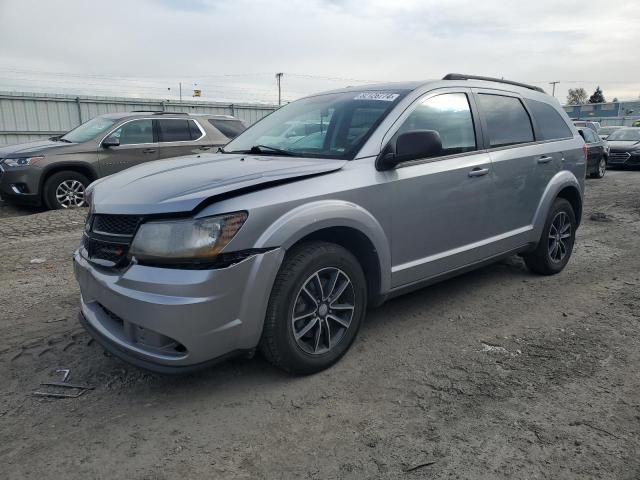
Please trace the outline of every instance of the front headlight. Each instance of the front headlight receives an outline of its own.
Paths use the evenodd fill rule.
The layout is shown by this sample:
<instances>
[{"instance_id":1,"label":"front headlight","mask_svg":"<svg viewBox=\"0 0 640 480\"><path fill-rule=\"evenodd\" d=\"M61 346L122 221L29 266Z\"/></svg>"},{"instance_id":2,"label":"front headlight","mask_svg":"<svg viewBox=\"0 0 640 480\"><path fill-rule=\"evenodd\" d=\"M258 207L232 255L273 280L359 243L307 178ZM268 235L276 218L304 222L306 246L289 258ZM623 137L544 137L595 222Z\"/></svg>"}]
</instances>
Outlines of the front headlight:
<instances>
[{"instance_id":1,"label":"front headlight","mask_svg":"<svg viewBox=\"0 0 640 480\"><path fill-rule=\"evenodd\" d=\"M12 167L22 167L32 165L39 161L44 160L45 156L35 156L33 157L9 158L5 158L3 163L7 166Z\"/></svg>"},{"instance_id":2,"label":"front headlight","mask_svg":"<svg viewBox=\"0 0 640 480\"><path fill-rule=\"evenodd\" d=\"M234 237L247 219L247 212L235 213L201 219L154 221L143 223L139 228L130 250L130 255L141 261L162 262L185 262L203 260L210 260L218 254Z\"/></svg>"}]
</instances>

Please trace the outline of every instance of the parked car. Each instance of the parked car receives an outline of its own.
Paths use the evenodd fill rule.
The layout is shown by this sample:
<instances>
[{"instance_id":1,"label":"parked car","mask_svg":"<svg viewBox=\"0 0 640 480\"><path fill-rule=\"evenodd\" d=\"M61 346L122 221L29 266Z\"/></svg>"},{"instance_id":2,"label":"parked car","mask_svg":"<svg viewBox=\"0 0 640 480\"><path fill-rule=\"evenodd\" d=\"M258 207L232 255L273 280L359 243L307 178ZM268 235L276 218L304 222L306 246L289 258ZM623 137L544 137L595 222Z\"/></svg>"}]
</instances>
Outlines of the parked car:
<instances>
[{"instance_id":1,"label":"parked car","mask_svg":"<svg viewBox=\"0 0 640 480\"><path fill-rule=\"evenodd\" d=\"M587 159L587 174L594 178L603 178L606 172L608 153L607 141L603 140L590 128L583 127L578 129L586 144L588 150Z\"/></svg>"},{"instance_id":2,"label":"parked car","mask_svg":"<svg viewBox=\"0 0 640 480\"><path fill-rule=\"evenodd\" d=\"M596 132L598 132L601 127L599 122L585 121L573 121L574 126L578 128L589 128Z\"/></svg>"},{"instance_id":3,"label":"parked car","mask_svg":"<svg viewBox=\"0 0 640 480\"><path fill-rule=\"evenodd\" d=\"M246 128L241 121L233 117L224 115L193 115L163 112L132 112L100 115L63 135L48 139L0 148L0 195L3 199L16 203L43 205L49 209L72 208L86 205L85 190L92 181L141 163L193 153L204 152L222 146Z\"/></svg>"},{"instance_id":4,"label":"parked car","mask_svg":"<svg viewBox=\"0 0 640 480\"><path fill-rule=\"evenodd\" d=\"M291 102L253 125L217 153L145 164L95 182L89 189L90 210L82 244L74 254L74 270L81 289L81 323L104 348L130 363L158 372L183 372L201 368L226 357L259 349L272 364L294 373L312 373L331 366L351 347L368 308L385 300L513 254L520 254L531 271L545 275L558 274L568 263L581 217L587 146L556 100L538 88L496 79L450 74L441 81L398 83L340 89ZM322 118L328 123L321 140L296 146L276 134L289 122L317 123Z\"/></svg>"},{"instance_id":5,"label":"parked car","mask_svg":"<svg viewBox=\"0 0 640 480\"><path fill-rule=\"evenodd\" d=\"M607 140L608 136L615 131L622 128L626 128L623 126L604 126L606 127L601 127L597 132L599 137L604 140Z\"/></svg>"},{"instance_id":6,"label":"parked car","mask_svg":"<svg viewBox=\"0 0 640 480\"><path fill-rule=\"evenodd\" d=\"M610 166L615 167L636 167L640 166L640 127L630 127L617 130L610 135L607 141L610 147L609 162Z\"/></svg>"}]
</instances>

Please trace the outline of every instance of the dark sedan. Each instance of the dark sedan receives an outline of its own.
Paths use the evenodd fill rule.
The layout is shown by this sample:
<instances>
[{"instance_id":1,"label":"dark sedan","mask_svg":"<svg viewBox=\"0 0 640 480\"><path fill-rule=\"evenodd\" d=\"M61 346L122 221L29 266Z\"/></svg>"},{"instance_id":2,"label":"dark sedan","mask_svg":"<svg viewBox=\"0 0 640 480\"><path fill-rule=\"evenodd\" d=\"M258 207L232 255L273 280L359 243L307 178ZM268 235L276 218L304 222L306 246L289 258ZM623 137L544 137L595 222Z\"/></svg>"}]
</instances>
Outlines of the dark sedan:
<instances>
[{"instance_id":1,"label":"dark sedan","mask_svg":"<svg viewBox=\"0 0 640 480\"><path fill-rule=\"evenodd\" d=\"M599 137L592 128L584 127L577 129L585 141L588 150L587 165L587 174L594 178L601 178L605 175L607 164L607 156L608 152L606 142Z\"/></svg>"},{"instance_id":2,"label":"dark sedan","mask_svg":"<svg viewBox=\"0 0 640 480\"><path fill-rule=\"evenodd\" d=\"M613 167L636 167L640 166L640 127L630 127L617 130L610 135L607 140L610 147L609 165Z\"/></svg>"}]
</instances>

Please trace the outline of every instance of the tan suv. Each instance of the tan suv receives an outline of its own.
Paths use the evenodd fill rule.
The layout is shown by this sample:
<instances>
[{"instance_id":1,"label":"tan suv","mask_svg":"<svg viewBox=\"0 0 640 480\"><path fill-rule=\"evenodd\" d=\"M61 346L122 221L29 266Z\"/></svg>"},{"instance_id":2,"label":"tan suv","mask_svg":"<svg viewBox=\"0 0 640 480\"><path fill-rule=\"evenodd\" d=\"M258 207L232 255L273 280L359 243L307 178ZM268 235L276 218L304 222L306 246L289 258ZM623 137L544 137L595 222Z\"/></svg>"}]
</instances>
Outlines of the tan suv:
<instances>
[{"instance_id":1,"label":"tan suv","mask_svg":"<svg viewBox=\"0 0 640 480\"><path fill-rule=\"evenodd\" d=\"M50 209L71 208L85 205L85 189L94 180L145 162L214 150L226 144L246 128L240 120L232 116L140 111L106 114L94 118L61 136L0 148L0 195L4 200L35 205L43 205Z\"/></svg>"}]
</instances>

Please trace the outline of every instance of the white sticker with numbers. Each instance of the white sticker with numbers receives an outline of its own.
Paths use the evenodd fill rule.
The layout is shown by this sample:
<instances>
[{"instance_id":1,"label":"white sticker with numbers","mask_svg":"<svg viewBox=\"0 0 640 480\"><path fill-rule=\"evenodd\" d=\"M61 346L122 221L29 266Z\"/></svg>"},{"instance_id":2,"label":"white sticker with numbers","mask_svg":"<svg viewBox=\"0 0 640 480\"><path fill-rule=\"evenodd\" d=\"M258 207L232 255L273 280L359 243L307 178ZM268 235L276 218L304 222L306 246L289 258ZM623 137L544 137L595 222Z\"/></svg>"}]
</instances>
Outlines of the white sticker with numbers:
<instances>
[{"instance_id":1,"label":"white sticker with numbers","mask_svg":"<svg viewBox=\"0 0 640 480\"><path fill-rule=\"evenodd\" d=\"M391 102L398 98L399 94L395 93L375 92L363 92L359 94L353 99L358 100L371 100Z\"/></svg>"}]
</instances>

